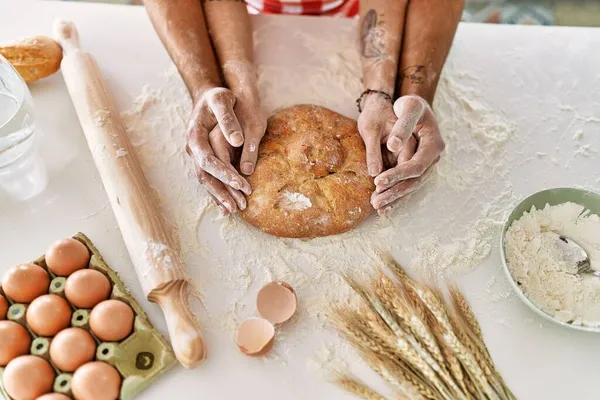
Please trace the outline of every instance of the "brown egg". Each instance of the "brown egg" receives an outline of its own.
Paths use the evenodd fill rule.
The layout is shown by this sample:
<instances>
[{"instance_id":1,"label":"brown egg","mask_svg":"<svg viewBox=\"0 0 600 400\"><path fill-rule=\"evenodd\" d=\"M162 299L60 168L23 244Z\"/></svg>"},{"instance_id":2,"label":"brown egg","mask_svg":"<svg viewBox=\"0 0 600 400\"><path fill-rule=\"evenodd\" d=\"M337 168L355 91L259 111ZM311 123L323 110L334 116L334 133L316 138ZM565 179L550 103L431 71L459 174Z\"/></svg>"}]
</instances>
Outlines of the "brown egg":
<instances>
[{"instance_id":1,"label":"brown egg","mask_svg":"<svg viewBox=\"0 0 600 400\"><path fill-rule=\"evenodd\" d=\"M61 393L48 393L37 398L36 400L71 400L69 397Z\"/></svg>"},{"instance_id":2,"label":"brown egg","mask_svg":"<svg viewBox=\"0 0 600 400\"><path fill-rule=\"evenodd\" d=\"M48 294L35 299L28 308L26 314L26 320L28 325L33 332L39 336L50 337L54 336L61 330L67 328L70 324L72 311L67 301L63 298L54 294Z\"/></svg>"},{"instance_id":3,"label":"brown egg","mask_svg":"<svg viewBox=\"0 0 600 400\"><path fill-rule=\"evenodd\" d=\"M297 301L296 295L292 287L285 282L275 281L267 284L261 288L257 296L257 309L260 315L264 318L275 324L280 324L290 319L296 311Z\"/></svg>"},{"instance_id":4,"label":"brown egg","mask_svg":"<svg viewBox=\"0 0 600 400\"><path fill-rule=\"evenodd\" d=\"M94 361L86 364L77 369L73 375L71 381L71 389L75 398L79 400L114 400L118 398L120 392L121 378L119 374L115 368L108 364L100 361Z\"/></svg>"},{"instance_id":5,"label":"brown egg","mask_svg":"<svg viewBox=\"0 0 600 400\"><path fill-rule=\"evenodd\" d=\"M14 359L5 368L2 378L6 392L15 400L34 400L44 394L51 392L55 376L54 371L49 363L40 357L31 355L25 355Z\"/></svg>"},{"instance_id":6,"label":"brown egg","mask_svg":"<svg viewBox=\"0 0 600 400\"><path fill-rule=\"evenodd\" d=\"M254 317L243 321L238 328L236 338L237 344L242 352L248 355L255 356L262 355L268 352L272 346L274 338L275 330L273 325L268 320Z\"/></svg>"},{"instance_id":7,"label":"brown egg","mask_svg":"<svg viewBox=\"0 0 600 400\"><path fill-rule=\"evenodd\" d=\"M0 295L0 320L2 320L6 319L7 312L9 307L8 301L6 300L4 296Z\"/></svg>"},{"instance_id":8,"label":"brown egg","mask_svg":"<svg viewBox=\"0 0 600 400\"><path fill-rule=\"evenodd\" d=\"M96 305L90 313L89 324L92 331L100 340L108 342L115 342L125 339L131 332L133 328L134 318L134 314L130 306L123 302L118 300L107 300Z\"/></svg>"},{"instance_id":9,"label":"brown egg","mask_svg":"<svg viewBox=\"0 0 600 400\"><path fill-rule=\"evenodd\" d=\"M12 321L0 321L0 367L7 365L11 360L19 356L29 353L31 338L27 330L21 325Z\"/></svg>"},{"instance_id":10,"label":"brown egg","mask_svg":"<svg viewBox=\"0 0 600 400\"><path fill-rule=\"evenodd\" d=\"M64 372L72 372L82 365L94 359L96 348L96 343L91 335L86 331L80 328L72 327L60 331L52 340L49 351L51 360L58 369Z\"/></svg>"},{"instance_id":11,"label":"brown egg","mask_svg":"<svg viewBox=\"0 0 600 400\"><path fill-rule=\"evenodd\" d=\"M96 270L87 268L75 272L68 277L65 286L65 294L70 303L79 308L92 308L102 301L108 299L110 295L111 287L110 282L104 274Z\"/></svg>"},{"instance_id":12,"label":"brown egg","mask_svg":"<svg viewBox=\"0 0 600 400\"><path fill-rule=\"evenodd\" d=\"M68 276L73 272L87 267L90 259L89 251L83 243L71 238L67 238L55 242L47 249L45 256L45 260L49 270L59 276Z\"/></svg>"},{"instance_id":13,"label":"brown egg","mask_svg":"<svg viewBox=\"0 0 600 400\"><path fill-rule=\"evenodd\" d=\"M50 282L50 278L46 271L40 266L33 264L23 264L11 268L4 276L2 280L2 287L6 296L18 303L31 303L35 298L47 293Z\"/></svg>"}]
</instances>

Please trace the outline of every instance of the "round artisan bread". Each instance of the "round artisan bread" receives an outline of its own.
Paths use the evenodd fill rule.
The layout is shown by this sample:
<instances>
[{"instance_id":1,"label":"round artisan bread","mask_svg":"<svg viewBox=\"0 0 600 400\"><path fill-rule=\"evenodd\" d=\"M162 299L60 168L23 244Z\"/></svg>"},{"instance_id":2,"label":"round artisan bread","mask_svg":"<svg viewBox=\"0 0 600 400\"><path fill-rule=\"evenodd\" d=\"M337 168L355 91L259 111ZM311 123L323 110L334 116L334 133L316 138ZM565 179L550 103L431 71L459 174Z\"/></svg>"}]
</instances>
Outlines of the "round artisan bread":
<instances>
[{"instance_id":1,"label":"round artisan bread","mask_svg":"<svg viewBox=\"0 0 600 400\"><path fill-rule=\"evenodd\" d=\"M247 178L254 192L248 197L247 208L241 213L244 219L267 233L282 237L307 238L337 234L350 230L366 218L373 209L370 203L370 197L374 190L373 180L367 173L365 147L357 129L356 121L325 108L313 105L296 105L279 111L269 118L266 133L260 147L255 172Z\"/></svg>"}]
</instances>

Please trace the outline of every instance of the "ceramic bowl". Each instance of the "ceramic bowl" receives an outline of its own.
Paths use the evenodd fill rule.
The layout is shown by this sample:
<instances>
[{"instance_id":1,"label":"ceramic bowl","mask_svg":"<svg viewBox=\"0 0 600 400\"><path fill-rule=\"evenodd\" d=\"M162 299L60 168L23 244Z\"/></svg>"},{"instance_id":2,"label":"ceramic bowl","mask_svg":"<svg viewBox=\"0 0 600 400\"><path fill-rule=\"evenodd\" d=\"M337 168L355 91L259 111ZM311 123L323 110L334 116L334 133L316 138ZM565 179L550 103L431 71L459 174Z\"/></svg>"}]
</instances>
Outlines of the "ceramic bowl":
<instances>
[{"instance_id":1,"label":"ceramic bowl","mask_svg":"<svg viewBox=\"0 0 600 400\"><path fill-rule=\"evenodd\" d=\"M600 332L600 327L593 327L576 325L557 320L551 315L538 308L525 294L514 279L507 264L505 250L505 236L508 229L514 221L520 218L534 206L538 209L544 208L546 204L553 205L557 205L567 202L571 202L579 204L585 207L595 214L600 215L600 194L581 189L571 188L555 188L538 192L531 195L519 203L513 210L509 216L503 227L500 244L503 268L511 285L519 298L533 310L537 314L546 319L563 326L573 329L591 332Z\"/></svg>"}]
</instances>

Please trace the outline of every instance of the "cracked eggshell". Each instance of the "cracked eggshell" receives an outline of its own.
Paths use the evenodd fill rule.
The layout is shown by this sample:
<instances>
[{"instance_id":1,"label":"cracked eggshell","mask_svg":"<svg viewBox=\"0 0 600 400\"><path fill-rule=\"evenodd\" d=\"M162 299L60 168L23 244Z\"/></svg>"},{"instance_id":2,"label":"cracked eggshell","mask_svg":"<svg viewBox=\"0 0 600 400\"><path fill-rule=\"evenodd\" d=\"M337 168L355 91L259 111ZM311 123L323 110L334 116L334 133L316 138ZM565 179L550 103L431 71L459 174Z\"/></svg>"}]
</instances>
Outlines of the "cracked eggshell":
<instances>
[{"instance_id":1,"label":"cracked eggshell","mask_svg":"<svg viewBox=\"0 0 600 400\"><path fill-rule=\"evenodd\" d=\"M269 351L272 346L274 340L275 330L274 326L267 320L262 318L253 317L245 320L239 325L236 336L237 345L244 354L252 356L257 356L265 354Z\"/></svg>"},{"instance_id":2,"label":"cracked eggshell","mask_svg":"<svg viewBox=\"0 0 600 400\"><path fill-rule=\"evenodd\" d=\"M285 282L279 281L273 281L262 287L258 293L257 298L257 309L260 315L264 318L275 324L280 324L289 320L295 312L297 307L297 297L293 288Z\"/></svg>"}]
</instances>

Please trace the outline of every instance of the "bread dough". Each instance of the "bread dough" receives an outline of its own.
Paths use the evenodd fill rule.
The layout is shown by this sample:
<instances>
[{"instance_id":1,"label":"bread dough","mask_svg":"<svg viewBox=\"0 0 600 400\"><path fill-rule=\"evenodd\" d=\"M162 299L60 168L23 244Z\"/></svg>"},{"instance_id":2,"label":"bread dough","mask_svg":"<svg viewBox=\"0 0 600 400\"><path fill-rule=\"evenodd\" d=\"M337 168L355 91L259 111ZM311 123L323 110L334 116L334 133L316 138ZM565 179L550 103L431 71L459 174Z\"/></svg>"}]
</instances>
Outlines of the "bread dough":
<instances>
[{"instance_id":1,"label":"bread dough","mask_svg":"<svg viewBox=\"0 0 600 400\"><path fill-rule=\"evenodd\" d=\"M325 108L313 105L296 105L279 111L269 118L267 130L260 147L255 171L248 179L253 191L248 198L247 208L242 213L243 218L265 232L282 237L307 238L337 234L355 227L373 211L369 198L374 190L373 179L368 175L364 143L358 133L356 121Z\"/></svg>"}]
</instances>

